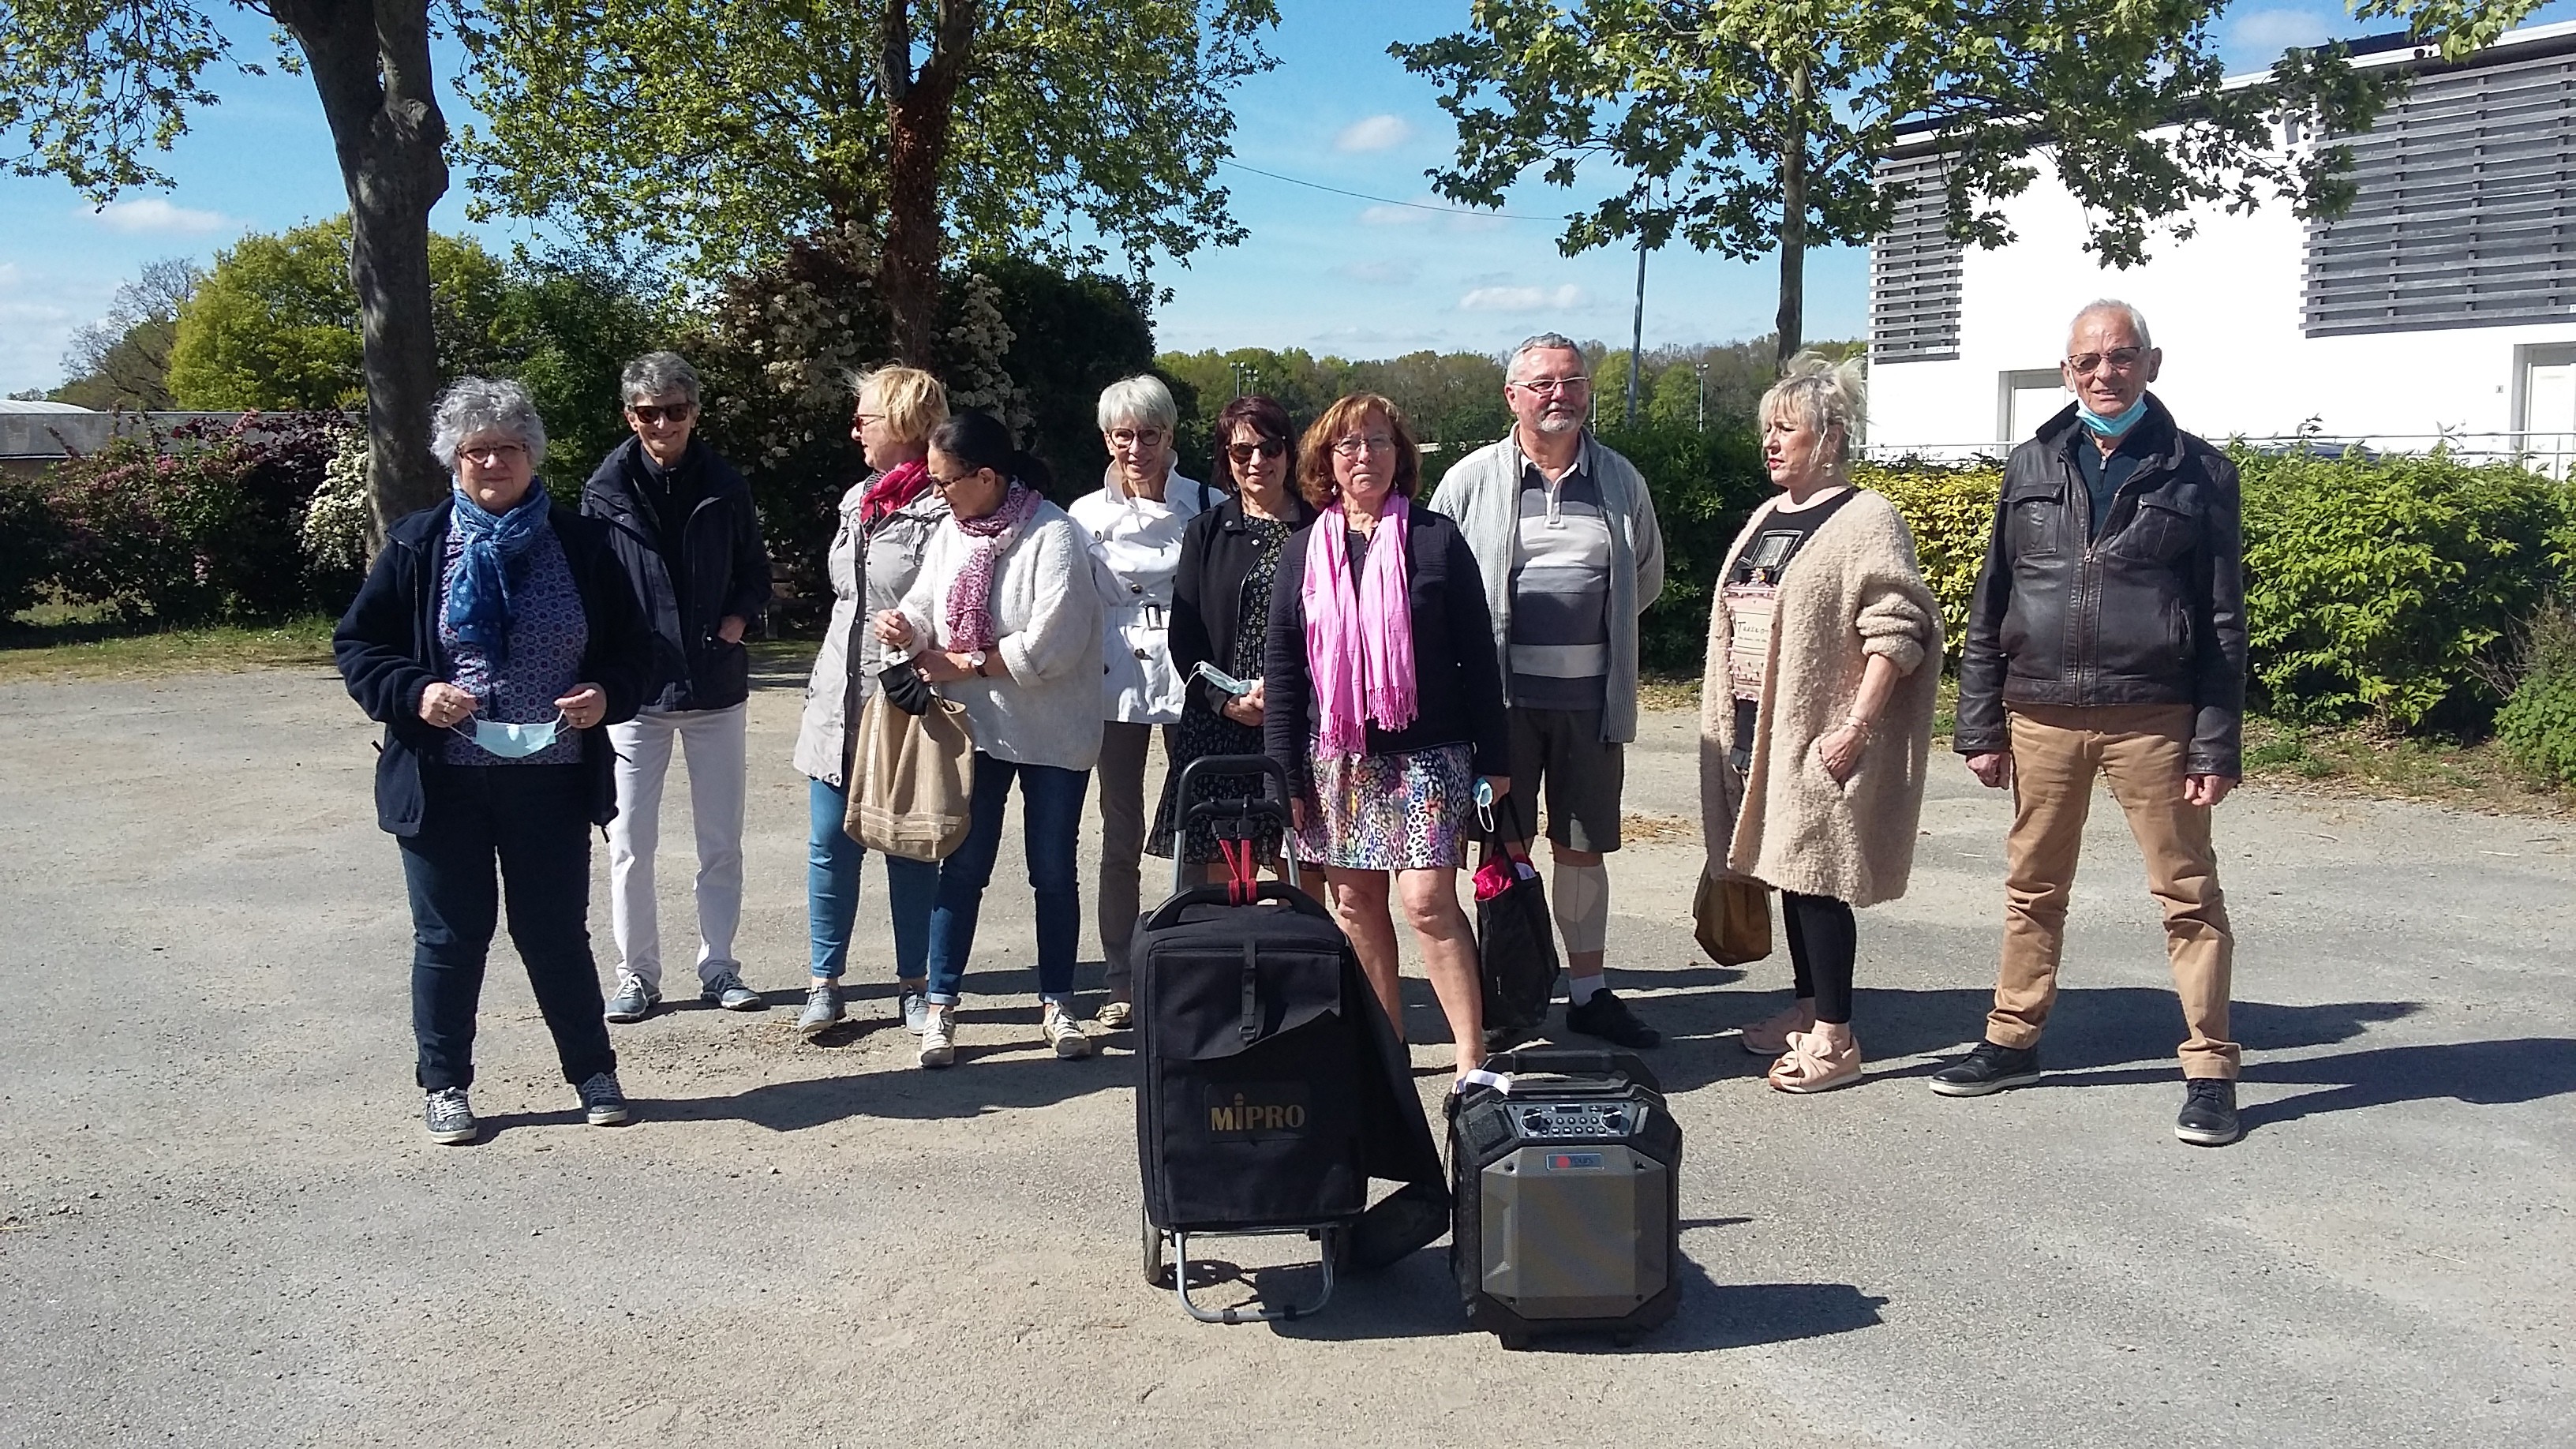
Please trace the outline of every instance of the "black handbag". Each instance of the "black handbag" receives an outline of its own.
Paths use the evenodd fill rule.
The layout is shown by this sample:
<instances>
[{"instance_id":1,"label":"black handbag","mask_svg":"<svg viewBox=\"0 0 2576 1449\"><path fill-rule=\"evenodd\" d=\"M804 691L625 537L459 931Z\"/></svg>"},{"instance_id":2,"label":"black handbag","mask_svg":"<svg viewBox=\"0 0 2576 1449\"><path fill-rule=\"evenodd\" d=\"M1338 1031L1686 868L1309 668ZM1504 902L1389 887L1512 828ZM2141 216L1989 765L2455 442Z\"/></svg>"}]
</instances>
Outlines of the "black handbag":
<instances>
[{"instance_id":1,"label":"black handbag","mask_svg":"<svg viewBox=\"0 0 2576 1449\"><path fill-rule=\"evenodd\" d=\"M1478 946L1484 995L1484 1019L1490 1041L1502 1034L1529 1034L1541 1027L1553 998L1560 966L1552 920L1536 867L1505 830L1487 826L1488 860L1476 873ZM1501 819L1517 834L1516 796L1507 794L1500 803Z\"/></svg>"},{"instance_id":2,"label":"black handbag","mask_svg":"<svg viewBox=\"0 0 2576 1449\"><path fill-rule=\"evenodd\" d=\"M887 666L877 676L881 691L891 705L907 714L918 716L928 714L935 701L935 695L929 683L912 663L908 661Z\"/></svg>"}]
</instances>

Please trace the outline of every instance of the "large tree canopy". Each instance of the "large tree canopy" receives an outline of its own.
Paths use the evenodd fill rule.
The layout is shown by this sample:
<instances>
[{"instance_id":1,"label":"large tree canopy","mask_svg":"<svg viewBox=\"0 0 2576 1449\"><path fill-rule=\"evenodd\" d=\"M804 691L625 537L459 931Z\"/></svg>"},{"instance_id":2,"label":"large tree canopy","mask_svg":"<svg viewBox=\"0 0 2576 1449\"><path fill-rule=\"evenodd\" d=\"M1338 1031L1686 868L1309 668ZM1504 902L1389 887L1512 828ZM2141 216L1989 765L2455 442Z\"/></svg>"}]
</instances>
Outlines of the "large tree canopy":
<instances>
[{"instance_id":1,"label":"large tree canopy","mask_svg":"<svg viewBox=\"0 0 2576 1449\"><path fill-rule=\"evenodd\" d=\"M872 0L818 7L799 0L487 0L465 28L476 61L475 102L492 123L464 137L481 208L549 218L605 249L668 254L706 279L780 257L795 237L854 236L881 250L898 346L915 355L929 349L938 318L937 266L950 243L968 259L1022 257L1068 271L1096 267L1114 246L1141 280L1155 259L1241 238L1213 172L1234 128L1226 95L1239 79L1271 66L1259 34L1277 21L1273 0L1048 0L1038 3Z\"/></svg>"},{"instance_id":2,"label":"large tree canopy","mask_svg":"<svg viewBox=\"0 0 2576 1449\"><path fill-rule=\"evenodd\" d=\"M2264 83L2227 87L2213 30L2227 0L1476 0L1470 30L1392 52L1440 85L1460 135L1454 165L1432 172L1437 190L1456 200L1491 206L1528 173L1571 188L1593 163L1614 177L1608 199L1571 215L1560 245L1568 254L1624 240L1652 249L1674 238L1742 260L1780 253L1779 358L1802 343L1803 252L1810 244L1866 241L1885 227L1896 196L1878 184L1877 163L1904 140L1937 142L1945 159L1947 221L1954 234L1986 246L2009 239L1999 202L2023 192L2047 165L2087 211L2091 249L2116 266L2140 262L2159 230L2187 235L2193 207L2287 202L2303 214L2331 214L2349 202L2348 151L2330 142L2281 146L2285 125L2312 139L2367 126L2387 93L2387 83L2353 72L2338 49L2288 51ZM2462 11L2527 13L2533 0L2443 0ZM2373 0L2380 14L2413 0Z\"/></svg>"}]
</instances>

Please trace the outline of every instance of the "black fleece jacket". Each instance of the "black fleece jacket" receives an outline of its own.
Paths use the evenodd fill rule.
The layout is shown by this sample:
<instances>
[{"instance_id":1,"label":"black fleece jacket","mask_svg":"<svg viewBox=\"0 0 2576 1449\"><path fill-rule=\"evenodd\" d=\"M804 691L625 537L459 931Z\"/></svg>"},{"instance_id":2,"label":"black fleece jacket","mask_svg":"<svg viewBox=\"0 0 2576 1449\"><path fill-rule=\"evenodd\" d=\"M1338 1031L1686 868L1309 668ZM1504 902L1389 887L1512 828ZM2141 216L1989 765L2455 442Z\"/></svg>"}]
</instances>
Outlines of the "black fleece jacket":
<instances>
[{"instance_id":1,"label":"black fleece jacket","mask_svg":"<svg viewBox=\"0 0 2576 1449\"><path fill-rule=\"evenodd\" d=\"M716 632L727 615L756 621L772 598L771 566L749 489L737 471L694 436L673 470L672 494L690 501L686 519L658 519L649 500L661 490L648 484L640 439L630 437L604 460L584 487L581 512L608 525L613 548L645 610L652 637L653 675L647 706L657 710L710 710L741 704L748 696L748 651L741 643L726 644ZM663 539L676 539L676 559L665 555Z\"/></svg>"}]
</instances>

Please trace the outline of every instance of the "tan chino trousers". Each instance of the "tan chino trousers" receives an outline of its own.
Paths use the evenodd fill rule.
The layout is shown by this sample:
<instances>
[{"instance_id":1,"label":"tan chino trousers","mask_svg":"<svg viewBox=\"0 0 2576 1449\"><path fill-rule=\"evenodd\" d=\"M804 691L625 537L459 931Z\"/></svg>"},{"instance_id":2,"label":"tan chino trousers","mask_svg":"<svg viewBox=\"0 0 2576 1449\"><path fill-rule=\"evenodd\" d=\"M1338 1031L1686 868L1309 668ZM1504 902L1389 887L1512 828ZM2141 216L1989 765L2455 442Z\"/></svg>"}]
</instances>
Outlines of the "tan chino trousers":
<instances>
[{"instance_id":1,"label":"tan chino trousers","mask_svg":"<svg viewBox=\"0 0 2576 1449\"><path fill-rule=\"evenodd\" d=\"M2016 813L2007 844L2007 909L1998 985L1986 1035L1994 1044L2025 1049L2036 1043L2056 997L2066 915L2097 772L2108 783L2145 858L2149 888L2163 908L2169 962L2188 1034L2178 1053L2186 1078L2235 1078L2241 1049L2228 1038L2233 939L2216 867L2209 808L2189 805L2183 798L2187 749L2195 711L2189 706L2074 707L2014 705L2009 714Z\"/></svg>"}]
</instances>

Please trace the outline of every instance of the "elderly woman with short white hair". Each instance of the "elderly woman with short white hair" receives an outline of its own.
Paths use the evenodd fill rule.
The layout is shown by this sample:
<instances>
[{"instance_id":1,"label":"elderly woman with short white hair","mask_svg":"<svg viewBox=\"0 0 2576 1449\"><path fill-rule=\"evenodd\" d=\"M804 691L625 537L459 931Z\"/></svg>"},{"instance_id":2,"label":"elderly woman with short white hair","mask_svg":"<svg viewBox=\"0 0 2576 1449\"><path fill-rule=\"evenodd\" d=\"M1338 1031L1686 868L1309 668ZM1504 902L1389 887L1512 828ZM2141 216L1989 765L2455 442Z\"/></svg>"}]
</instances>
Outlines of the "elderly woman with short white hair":
<instances>
[{"instance_id":1,"label":"elderly woman with short white hair","mask_svg":"<svg viewBox=\"0 0 2576 1449\"><path fill-rule=\"evenodd\" d=\"M1859 368L1806 353L1760 401L1766 470L1781 493L1755 510L1720 569L1708 637L1701 717L1701 781L1710 879L1750 878L1779 888L1796 994L1786 1011L1741 1031L1745 1049L1774 1058L1768 1084L1783 1093L1813 1093L1857 1082L1864 1064L1851 1024L1856 948L1855 908L1898 898L1907 887L1920 812L1942 645L1940 613L1921 575L1908 525L1883 495L1853 486L1848 467L1864 404Z\"/></svg>"},{"instance_id":2,"label":"elderly woman with short white hair","mask_svg":"<svg viewBox=\"0 0 2576 1449\"><path fill-rule=\"evenodd\" d=\"M652 669L647 625L603 526L553 502L534 475L547 447L543 423L519 383L466 377L444 392L433 415L434 453L454 474L451 496L397 522L334 636L334 656L351 696L385 729L374 773L380 827L397 837L415 929L411 984L418 1078L430 1138L446 1146L473 1142L481 1132L468 1101L479 994L504 894L511 938L588 1123L607 1126L628 1119L589 940L590 832L617 814L608 727L637 713Z\"/></svg>"},{"instance_id":3,"label":"elderly woman with short white hair","mask_svg":"<svg viewBox=\"0 0 2576 1449\"><path fill-rule=\"evenodd\" d=\"M1172 729L1182 715L1186 683L1173 667L1168 624L1187 525L1216 499L1212 489L1176 471L1177 404L1165 383L1142 374L1112 383L1100 396L1096 418L1111 459L1100 490L1077 500L1068 511L1089 542L1103 603L1103 736L1097 770L1102 830L1096 912L1110 999L1097 1016L1102 1025L1116 1029L1132 1023L1129 953L1140 907L1142 857L1147 828L1143 784L1153 734L1161 726L1169 761Z\"/></svg>"}]
</instances>

